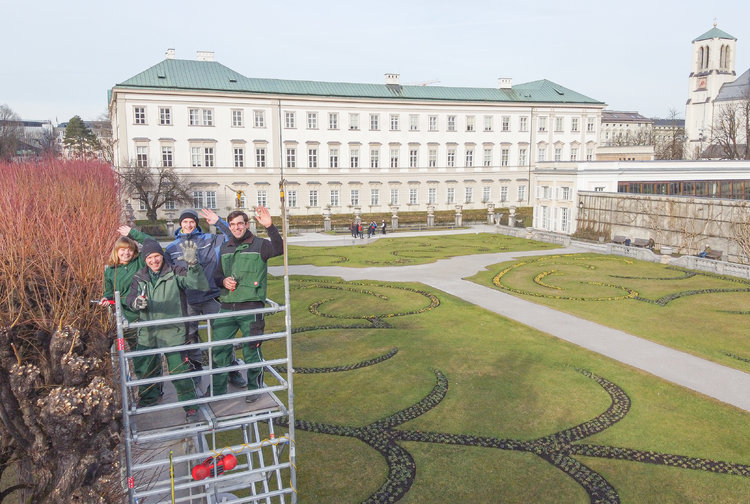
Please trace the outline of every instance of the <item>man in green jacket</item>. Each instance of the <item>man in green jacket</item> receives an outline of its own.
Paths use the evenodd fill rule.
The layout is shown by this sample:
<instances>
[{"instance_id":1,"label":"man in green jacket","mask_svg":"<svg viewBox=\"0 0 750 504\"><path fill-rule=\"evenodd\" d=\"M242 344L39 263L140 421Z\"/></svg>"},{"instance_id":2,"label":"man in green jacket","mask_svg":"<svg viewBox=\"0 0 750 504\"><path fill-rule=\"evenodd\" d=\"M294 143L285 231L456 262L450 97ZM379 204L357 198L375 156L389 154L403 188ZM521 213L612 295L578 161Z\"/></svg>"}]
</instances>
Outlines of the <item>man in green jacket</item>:
<instances>
[{"instance_id":1,"label":"man in green jacket","mask_svg":"<svg viewBox=\"0 0 750 504\"><path fill-rule=\"evenodd\" d=\"M244 310L264 307L266 298L267 278L267 260L283 254L283 240L277 229L273 224L269 211L261 206L256 209L256 221L266 229L270 240L264 239L252 234L249 229L249 218L243 211L234 211L226 217L233 237L221 246L219 264L214 275L216 285L221 286L221 312ZM239 329L244 337L263 334L265 323L262 314L249 315L216 319L213 328L213 339L219 341L233 338ZM246 363L262 362L261 340L243 344L243 358ZM232 345L214 347L213 356L216 367L225 367L230 364ZM257 390L263 386L263 367L247 369L248 390ZM227 392L227 373L213 374L213 391L216 396ZM251 403L256 401L260 395L254 394L246 396L246 401Z\"/></svg>"},{"instance_id":2,"label":"man in green jacket","mask_svg":"<svg viewBox=\"0 0 750 504\"><path fill-rule=\"evenodd\" d=\"M208 289L208 284L197 257L197 247L189 241L182 245L183 257L188 267L171 266L164 261L164 253L160 245L155 240L145 240L141 253L145 260L146 266L134 274L127 300L128 306L140 312L140 319L146 321L187 316L186 289ZM187 336L186 325L181 323L138 328L137 350L163 348L185 344ZM161 376L161 360L159 354L133 358L135 374L141 379ZM188 372L191 368L185 352L164 352L170 375ZM196 397L193 381L189 379L180 379L172 381L180 401L190 400ZM140 386L139 391L139 406L143 407L155 404L159 399L159 388L151 386ZM185 407L187 420L192 421L198 415L193 407Z\"/></svg>"}]
</instances>

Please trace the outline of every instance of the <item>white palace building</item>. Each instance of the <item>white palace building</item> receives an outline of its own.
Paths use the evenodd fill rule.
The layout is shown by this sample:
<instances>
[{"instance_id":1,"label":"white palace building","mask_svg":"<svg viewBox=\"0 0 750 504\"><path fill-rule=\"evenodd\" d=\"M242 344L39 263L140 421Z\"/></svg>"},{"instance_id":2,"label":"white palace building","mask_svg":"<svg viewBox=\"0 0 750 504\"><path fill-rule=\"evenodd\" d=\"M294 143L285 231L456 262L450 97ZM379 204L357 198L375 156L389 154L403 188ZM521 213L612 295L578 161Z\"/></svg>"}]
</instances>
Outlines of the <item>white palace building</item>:
<instances>
[{"instance_id":1,"label":"white palace building","mask_svg":"<svg viewBox=\"0 0 750 504\"><path fill-rule=\"evenodd\" d=\"M534 171L540 162L575 162L595 159L603 103L547 80L512 85L511 79L500 78L495 88L472 88L400 85L398 74L386 74L384 84L341 83L248 78L215 61L211 52L199 52L197 60L176 59L172 49L163 61L113 87L109 96L116 167L135 165L172 167L194 184L194 207L209 207L226 216L240 194L242 206L266 205L275 216L280 214L278 184L284 175L289 215L311 215L446 210L535 205L531 187ZM146 215L138 201L130 200L138 219Z\"/></svg>"}]
</instances>

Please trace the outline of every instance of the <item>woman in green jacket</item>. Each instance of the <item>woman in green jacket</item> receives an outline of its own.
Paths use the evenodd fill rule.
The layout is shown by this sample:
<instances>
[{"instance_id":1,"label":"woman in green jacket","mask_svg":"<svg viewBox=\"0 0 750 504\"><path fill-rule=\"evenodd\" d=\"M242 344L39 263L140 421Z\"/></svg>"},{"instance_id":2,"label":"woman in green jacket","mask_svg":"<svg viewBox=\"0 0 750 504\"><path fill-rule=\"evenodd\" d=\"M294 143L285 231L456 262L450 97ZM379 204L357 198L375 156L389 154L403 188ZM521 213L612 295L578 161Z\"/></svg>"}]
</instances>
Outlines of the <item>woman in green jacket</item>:
<instances>
[{"instance_id":1,"label":"woman in green jacket","mask_svg":"<svg viewBox=\"0 0 750 504\"><path fill-rule=\"evenodd\" d=\"M137 271L145 266L145 261L139 254L138 243L142 243L147 239L152 239L150 236L128 226L119 226L118 231L121 236L115 243L104 272L103 296L99 302L100 306L108 306L114 303L114 293L119 290L122 313L130 323L138 319L138 313L130 308L126 302L133 276ZM125 330L125 337L131 349L135 349L135 330Z\"/></svg>"}]
</instances>

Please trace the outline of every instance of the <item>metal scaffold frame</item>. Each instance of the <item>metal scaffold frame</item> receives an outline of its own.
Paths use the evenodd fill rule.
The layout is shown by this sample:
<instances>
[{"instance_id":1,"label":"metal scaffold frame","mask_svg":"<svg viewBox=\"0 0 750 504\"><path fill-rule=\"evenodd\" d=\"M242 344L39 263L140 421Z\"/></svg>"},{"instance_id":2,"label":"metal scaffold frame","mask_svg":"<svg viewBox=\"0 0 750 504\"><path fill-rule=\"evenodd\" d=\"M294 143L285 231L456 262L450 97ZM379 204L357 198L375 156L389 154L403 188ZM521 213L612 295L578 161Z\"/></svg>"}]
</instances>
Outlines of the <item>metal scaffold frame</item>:
<instances>
[{"instance_id":1,"label":"metal scaffold frame","mask_svg":"<svg viewBox=\"0 0 750 504\"><path fill-rule=\"evenodd\" d=\"M265 308L129 323L121 311L120 292L115 292L115 311L117 338L113 351L122 398L123 424L123 477L129 504L147 504L161 502L196 504L233 503L296 504L296 459L290 299L287 253L286 225L283 225L284 305L267 298ZM270 340L284 340L285 355L279 358L230 366L233 372L262 367L271 384L264 379L260 390L228 389L227 394L215 396L210 385L213 374L226 373L230 368L215 368L211 349L215 347ZM207 323L200 328L206 330L206 342L163 348L135 351L126 346L125 330L194 321ZM183 352L197 347L206 353L203 370L139 379L133 374L132 360L135 356L160 355L165 352ZM249 315L264 316L284 312L284 331L213 342L211 320ZM136 391L142 384L162 387L163 399L155 405L138 408ZM172 380L196 379L196 398L188 401L177 401ZM286 431L279 436L275 431L274 420L285 417ZM184 406L198 410L197 419L186 421ZM281 185L282 219L286 223L282 177ZM257 396L254 402L248 404L244 398ZM286 378L275 368L285 367ZM280 399L286 392L286 403Z\"/></svg>"}]
</instances>

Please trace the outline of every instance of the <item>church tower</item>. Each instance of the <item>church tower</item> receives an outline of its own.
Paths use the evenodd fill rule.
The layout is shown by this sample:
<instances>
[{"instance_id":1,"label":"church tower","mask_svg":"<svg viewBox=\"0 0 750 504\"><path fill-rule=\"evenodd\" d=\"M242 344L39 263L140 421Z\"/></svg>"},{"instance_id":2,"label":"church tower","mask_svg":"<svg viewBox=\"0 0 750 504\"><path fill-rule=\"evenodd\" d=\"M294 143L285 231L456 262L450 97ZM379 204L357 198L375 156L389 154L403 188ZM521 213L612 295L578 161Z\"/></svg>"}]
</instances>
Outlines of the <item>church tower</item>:
<instances>
[{"instance_id":1,"label":"church tower","mask_svg":"<svg viewBox=\"0 0 750 504\"><path fill-rule=\"evenodd\" d=\"M692 52L691 71L689 77L689 86L685 117L686 143L686 158L695 160L700 154L711 142L711 130L713 122L714 100L718 94L723 84L736 80L735 69L735 56L736 38L717 28L715 22L713 28L692 41Z\"/></svg>"}]
</instances>

